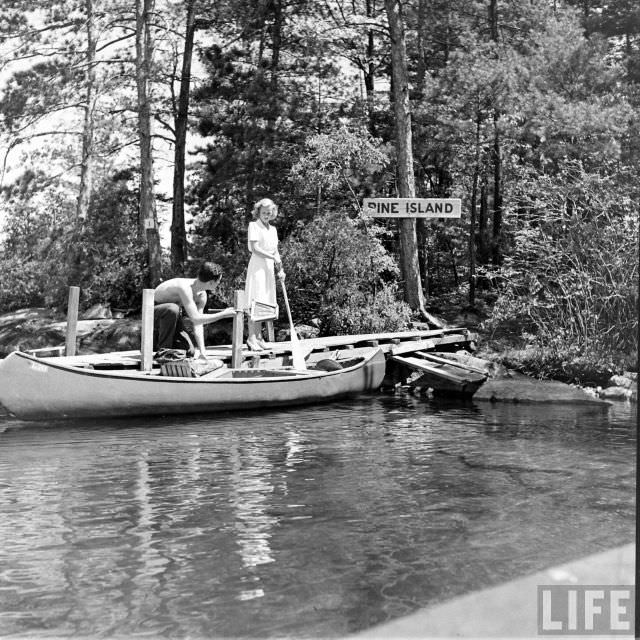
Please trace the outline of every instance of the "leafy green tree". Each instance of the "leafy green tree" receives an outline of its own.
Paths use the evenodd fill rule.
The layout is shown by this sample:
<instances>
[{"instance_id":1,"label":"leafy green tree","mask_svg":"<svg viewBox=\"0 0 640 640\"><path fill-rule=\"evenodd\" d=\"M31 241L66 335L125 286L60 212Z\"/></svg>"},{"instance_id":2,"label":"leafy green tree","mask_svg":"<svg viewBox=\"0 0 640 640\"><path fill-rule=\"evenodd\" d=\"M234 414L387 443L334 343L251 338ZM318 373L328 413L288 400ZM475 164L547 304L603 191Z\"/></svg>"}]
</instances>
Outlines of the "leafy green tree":
<instances>
[{"instance_id":1,"label":"leafy green tree","mask_svg":"<svg viewBox=\"0 0 640 640\"><path fill-rule=\"evenodd\" d=\"M152 51L157 25L150 24L161 14L152 12L151 3L147 2L137 17L145 17L138 25L131 5L119 0L46 0L36 8L19 0L7 0L2 9L0 28L5 36L6 70L10 76L0 95L0 136L5 142L4 163L10 165L18 152L33 154L35 164L40 160L42 147L68 147L69 153L58 155L56 164L46 164L52 176L58 175L77 180L76 222L79 232L91 214L92 182L108 175L114 162L128 164L127 147L137 144L136 126L138 130L145 170L139 174L142 181L141 234L149 239L151 280L159 278L160 250L154 207L152 157L154 153L151 114ZM65 255L72 284L82 276L82 266L77 255L71 249ZM134 34L140 34L140 56L133 55ZM141 91L135 99L136 67Z\"/></svg>"},{"instance_id":2,"label":"leafy green tree","mask_svg":"<svg viewBox=\"0 0 640 640\"><path fill-rule=\"evenodd\" d=\"M138 228L138 211L139 195L136 185L136 172L131 169L123 169L102 180L93 195L94 214L76 240L82 248L83 278L79 283L82 293L82 299L85 306L101 303L124 309L139 308L143 289L146 283L147 255L145 243L140 236Z\"/></svg>"},{"instance_id":3,"label":"leafy green tree","mask_svg":"<svg viewBox=\"0 0 640 640\"><path fill-rule=\"evenodd\" d=\"M2 241L0 245L0 270L4 274L0 286L0 309L4 312L31 306L51 306L59 302L59 290L66 285L66 264L62 257L69 246L66 242L75 213L75 195L69 184L60 181L55 188L50 188L50 179L45 173L27 170L11 186L3 188L2 196L6 203Z\"/></svg>"},{"instance_id":4,"label":"leafy green tree","mask_svg":"<svg viewBox=\"0 0 640 640\"><path fill-rule=\"evenodd\" d=\"M279 223L282 238L287 236L296 220L305 214L306 205L298 202L286 176L296 160L308 134L339 113L342 103L338 93L335 101L325 101L316 87L325 84L325 94L340 86L336 61L323 61L317 54L316 37L308 21L315 13L314 3L254 3L237 1L229 4L236 11L226 13L221 10L211 18L218 35L217 41L203 52L203 63L208 75L207 80L194 93L194 107L199 115L198 133L207 139L206 159L194 173L190 203L197 213L193 222L194 256L211 253L223 263L227 257L238 255L238 273L246 266L246 229L249 213L255 201L266 196L272 197L279 205L282 214Z\"/></svg>"},{"instance_id":5,"label":"leafy green tree","mask_svg":"<svg viewBox=\"0 0 640 640\"><path fill-rule=\"evenodd\" d=\"M637 83L640 79L640 8L635 0L610 0L606 1L590 0L568 0L568 4L578 7L581 13L582 22L587 35L599 34L606 38L608 42L610 54L625 66L628 81Z\"/></svg>"},{"instance_id":6,"label":"leafy green tree","mask_svg":"<svg viewBox=\"0 0 640 640\"><path fill-rule=\"evenodd\" d=\"M92 197L96 213L79 229L75 224L75 193L68 185L60 184L57 189L48 188L49 178L45 174L26 171L17 182L3 190L8 203L4 237L0 245L0 268L4 275L0 290L0 309L7 311L29 306L45 306L63 308L68 298L66 264L63 258L72 245L83 266L78 283L81 289L83 308L99 302L123 308L139 306L146 263L144 249L137 230L137 193L132 187L135 175L132 171L123 171L99 182Z\"/></svg>"},{"instance_id":7,"label":"leafy green tree","mask_svg":"<svg viewBox=\"0 0 640 640\"><path fill-rule=\"evenodd\" d=\"M361 213L362 199L390 189L393 182L393 176L389 170L390 159L388 153L381 140L374 138L365 130L350 130L345 127L339 127L334 132L311 135L306 141L298 162L291 167L289 178L295 187L296 193L309 200L309 213L317 217L327 208L349 210L356 214Z\"/></svg>"}]
</instances>

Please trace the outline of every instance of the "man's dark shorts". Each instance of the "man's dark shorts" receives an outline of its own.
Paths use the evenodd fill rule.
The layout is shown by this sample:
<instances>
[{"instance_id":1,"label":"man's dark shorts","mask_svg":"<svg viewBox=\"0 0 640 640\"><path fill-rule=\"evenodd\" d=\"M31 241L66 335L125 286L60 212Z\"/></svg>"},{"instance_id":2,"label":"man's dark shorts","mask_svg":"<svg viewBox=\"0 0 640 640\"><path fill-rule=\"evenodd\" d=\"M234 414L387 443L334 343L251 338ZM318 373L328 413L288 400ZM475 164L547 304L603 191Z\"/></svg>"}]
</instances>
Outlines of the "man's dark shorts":
<instances>
[{"instance_id":1,"label":"man's dark shorts","mask_svg":"<svg viewBox=\"0 0 640 640\"><path fill-rule=\"evenodd\" d=\"M154 312L154 336L153 347L155 352L163 348L174 349L182 349L186 350L189 356L193 356L195 352L193 341L186 328L183 322L183 311L181 307L174 303L164 303L155 305Z\"/></svg>"}]
</instances>

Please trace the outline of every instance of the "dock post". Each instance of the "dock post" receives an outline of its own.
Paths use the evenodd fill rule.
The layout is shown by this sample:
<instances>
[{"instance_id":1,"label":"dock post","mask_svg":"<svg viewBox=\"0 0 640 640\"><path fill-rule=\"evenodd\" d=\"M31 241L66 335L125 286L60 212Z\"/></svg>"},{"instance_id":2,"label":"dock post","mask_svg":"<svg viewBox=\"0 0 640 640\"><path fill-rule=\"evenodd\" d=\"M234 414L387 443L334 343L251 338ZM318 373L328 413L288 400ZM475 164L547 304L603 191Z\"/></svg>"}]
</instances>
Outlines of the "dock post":
<instances>
[{"instance_id":1,"label":"dock post","mask_svg":"<svg viewBox=\"0 0 640 640\"><path fill-rule=\"evenodd\" d=\"M233 319L232 340L231 368L239 368L242 362L242 349L243 339L244 317L245 299L243 290L236 290L234 293L234 304L235 314Z\"/></svg>"},{"instance_id":2,"label":"dock post","mask_svg":"<svg viewBox=\"0 0 640 640\"><path fill-rule=\"evenodd\" d=\"M79 296L80 288L77 286L71 286L69 289L69 293L67 313L66 339L65 348L65 356L74 356L76 353L76 345L77 327L79 303Z\"/></svg>"},{"instance_id":3,"label":"dock post","mask_svg":"<svg viewBox=\"0 0 640 640\"><path fill-rule=\"evenodd\" d=\"M154 289L144 289L142 301L141 334L141 358L140 367L142 371L151 371L153 364L153 335L154 313Z\"/></svg>"},{"instance_id":4,"label":"dock post","mask_svg":"<svg viewBox=\"0 0 640 640\"><path fill-rule=\"evenodd\" d=\"M267 341L271 343L275 341L275 337L274 324L273 320L268 320L265 322L267 334Z\"/></svg>"}]
</instances>

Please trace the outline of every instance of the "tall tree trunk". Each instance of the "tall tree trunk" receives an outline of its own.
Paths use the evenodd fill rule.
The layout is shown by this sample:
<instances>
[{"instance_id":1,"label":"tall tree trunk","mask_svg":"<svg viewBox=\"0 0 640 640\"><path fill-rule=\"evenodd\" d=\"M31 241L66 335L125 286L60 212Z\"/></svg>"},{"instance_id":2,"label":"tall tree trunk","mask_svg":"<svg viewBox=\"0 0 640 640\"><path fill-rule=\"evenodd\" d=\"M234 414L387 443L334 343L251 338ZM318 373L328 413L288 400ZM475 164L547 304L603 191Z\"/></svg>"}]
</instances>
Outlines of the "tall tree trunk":
<instances>
[{"instance_id":1,"label":"tall tree trunk","mask_svg":"<svg viewBox=\"0 0 640 640\"><path fill-rule=\"evenodd\" d=\"M281 114L279 107L279 85L280 61L282 42L282 31L284 23L284 15L282 5L280 0L272 0L271 5L271 10L273 14L273 23L271 27L271 43L272 47L270 71L269 86L269 108L267 116L267 121L266 132L267 138L266 142L271 148L274 144L275 140L276 121ZM263 160L267 159L266 154L261 154ZM262 167L262 171L266 170L264 161Z\"/></svg>"},{"instance_id":2,"label":"tall tree trunk","mask_svg":"<svg viewBox=\"0 0 640 640\"><path fill-rule=\"evenodd\" d=\"M497 0L490 0L489 9L489 19L491 38L492 41L497 42L498 38L498 19Z\"/></svg>"},{"instance_id":3,"label":"tall tree trunk","mask_svg":"<svg viewBox=\"0 0 640 640\"><path fill-rule=\"evenodd\" d=\"M390 30L392 57L392 77L394 108L396 127L397 181L398 196L406 198L415 197L415 183L413 169L411 119L406 53L406 48L401 0L384 0ZM405 300L413 310L424 312L424 296L420 281L415 218L403 218L399 220L400 238L400 258L404 287Z\"/></svg>"},{"instance_id":4,"label":"tall tree trunk","mask_svg":"<svg viewBox=\"0 0 640 640\"><path fill-rule=\"evenodd\" d=\"M76 209L75 227L66 257L67 281L68 286L80 286L82 279L83 248L81 238L89 212L93 180L95 84L96 80L95 66L96 46L93 0L85 0L86 21L85 32L86 30L85 76L84 117L82 135L82 144L80 164L80 181Z\"/></svg>"},{"instance_id":5,"label":"tall tree trunk","mask_svg":"<svg viewBox=\"0 0 640 640\"><path fill-rule=\"evenodd\" d=\"M161 254L154 194L150 107L148 88L152 50L150 27L150 15L153 9L153 0L135 0L136 18L136 78L138 106L138 126L140 141L140 218L141 232L146 241L147 249L149 277L148 285L153 288L159 283L161 272Z\"/></svg>"},{"instance_id":6,"label":"tall tree trunk","mask_svg":"<svg viewBox=\"0 0 640 640\"><path fill-rule=\"evenodd\" d=\"M501 143L499 127L500 110L494 106L493 116L494 130L493 161L494 175L492 246L492 261L494 265L499 265L502 260L502 229L503 209L502 186L502 170ZM497 43L498 39L498 13L497 0L490 0L489 13L489 18L491 33L491 39Z\"/></svg>"},{"instance_id":7,"label":"tall tree trunk","mask_svg":"<svg viewBox=\"0 0 640 640\"><path fill-rule=\"evenodd\" d=\"M76 218L79 224L83 225L88 216L93 180L93 167L94 117L96 73L95 68L96 46L93 0L85 0L87 49L85 54L86 78L84 117L82 140L82 153L80 173L80 186L76 209Z\"/></svg>"},{"instance_id":8,"label":"tall tree trunk","mask_svg":"<svg viewBox=\"0 0 640 640\"><path fill-rule=\"evenodd\" d=\"M492 261L494 265L499 265L502 261L502 234L503 212L502 181L502 171L501 144L499 128L499 114L497 110L494 110L493 118L494 120L494 140L493 153L494 175L493 221L492 236Z\"/></svg>"},{"instance_id":9,"label":"tall tree trunk","mask_svg":"<svg viewBox=\"0 0 640 640\"><path fill-rule=\"evenodd\" d=\"M469 306L475 307L476 280L476 225L477 211L478 191L480 168L480 135L481 131L482 117L479 104L478 103L476 122L475 149L475 157L470 208L470 218L469 241L468 249L469 251Z\"/></svg>"},{"instance_id":10,"label":"tall tree trunk","mask_svg":"<svg viewBox=\"0 0 640 640\"><path fill-rule=\"evenodd\" d=\"M425 42L425 24L427 20L427 9L426 0L419 0L417 15L418 19L417 30L417 67L416 78L417 100L420 100L424 94L426 89L426 77L427 66Z\"/></svg>"},{"instance_id":11,"label":"tall tree trunk","mask_svg":"<svg viewBox=\"0 0 640 640\"><path fill-rule=\"evenodd\" d=\"M175 119L175 138L172 217L171 230L171 263L173 275L184 276L188 250L186 234L184 200L185 195L186 145L193 50L196 24L195 17L195 0L188 0L186 6L186 28L177 111Z\"/></svg>"},{"instance_id":12,"label":"tall tree trunk","mask_svg":"<svg viewBox=\"0 0 640 640\"><path fill-rule=\"evenodd\" d=\"M416 229L418 248L418 257L420 273L420 281L426 300L431 293L431 285L429 267L429 250L428 239L433 229L426 219L416 219Z\"/></svg>"},{"instance_id":13,"label":"tall tree trunk","mask_svg":"<svg viewBox=\"0 0 640 640\"><path fill-rule=\"evenodd\" d=\"M633 77L634 63L633 54L632 37L629 29L627 28L625 31L625 41L626 63L627 78L629 82L633 82L634 78Z\"/></svg>"},{"instance_id":14,"label":"tall tree trunk","mask_svg":"<svg viewBox=\"0 0 640 640\"><path fill-rule=\"evenodd\" d=\"M366 61L364 67L364 80L366 96L368 129L372 136L376 136L376 127L374 117L374 112L375 104L374 100L375 94L375 67L373 59L375 51L374 44L374 36L373 32L370 28L367 35L366 56ZM374 17L375 0L366 0L366 15L370 18Z\"/></svg>"},{"instance_id":15,"label":"tall tree trunk","mask_svg":"<svg viewBox=\"0 0 640 640\"><path fill-rule=\"evenodd\" d=\"M271 97L275 104L275 99L278 93L279 73L279 65L282 43L282 29L284 22L284 16L282 6L280 0L272 0L273 22L271 31L272 47L271 72L270 83Z\"/></svg>"},{"instance_id":16,"label":"tall tree trunk","mask_svg":"<svg viewBox=\"0 0 640 640\"><path fill-rule=\"evenodd\" d=\"M470 208L470 223L468 248L469 258L469 290L468 303L470 307L475 307L476 283L476 228L478 185L478 171L474 168Z\"/></svg>"},{"instance_id":17,"label":"tall tree trunk","mask_svg":"<svg viewBox=\"0 0 640 640\"><path fill-rule=\"evenodd\" d=\"M480 208L478 220L478 241L477 252L479 260L482 264L488 263L488 243L487 239L488 233L488 187L487 183L488 179L487 173L483 171L480 189Z\"/></svg>"}]
</instances>

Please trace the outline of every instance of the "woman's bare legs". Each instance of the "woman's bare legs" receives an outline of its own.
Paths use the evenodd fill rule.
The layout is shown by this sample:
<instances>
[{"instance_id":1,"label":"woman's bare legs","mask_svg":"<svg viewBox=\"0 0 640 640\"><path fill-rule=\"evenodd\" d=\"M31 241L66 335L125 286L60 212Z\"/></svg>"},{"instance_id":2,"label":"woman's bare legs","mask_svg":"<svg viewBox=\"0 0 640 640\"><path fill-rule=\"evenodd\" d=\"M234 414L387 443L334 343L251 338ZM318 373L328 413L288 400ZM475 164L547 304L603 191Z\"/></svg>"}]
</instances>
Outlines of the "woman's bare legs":
<instances>
[{"instance_id":1,"label":"woman's bare legs","mask_svg":"<svg viewBox=\"0 0 640 640\"><path fill-rule=\"evenodd\" d=\"M259 342L258 336L258 332L260 323L256 323L250 319L248 321L248 335L246 343L249 348L253 351L258 351L263 349Z\"/></svg>"}]
</instances>

